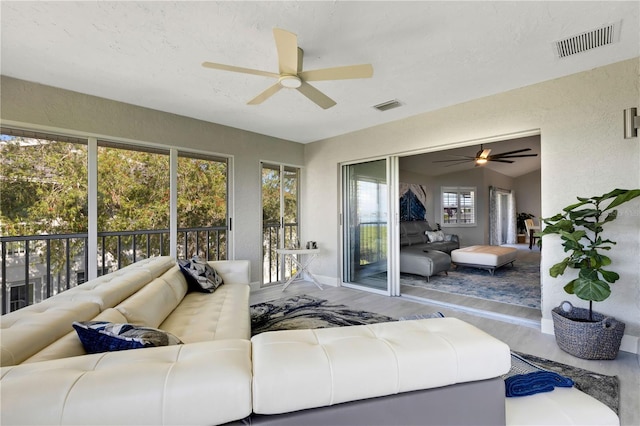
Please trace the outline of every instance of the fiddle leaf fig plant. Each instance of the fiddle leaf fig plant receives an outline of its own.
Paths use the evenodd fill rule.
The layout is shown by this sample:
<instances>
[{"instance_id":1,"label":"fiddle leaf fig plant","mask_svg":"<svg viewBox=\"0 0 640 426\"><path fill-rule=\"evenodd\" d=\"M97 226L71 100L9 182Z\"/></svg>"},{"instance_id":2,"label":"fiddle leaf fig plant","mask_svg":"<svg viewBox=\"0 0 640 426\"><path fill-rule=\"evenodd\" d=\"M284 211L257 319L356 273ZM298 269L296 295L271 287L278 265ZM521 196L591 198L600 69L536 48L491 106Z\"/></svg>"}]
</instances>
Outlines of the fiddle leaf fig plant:
<instances>
[{"instance_id":1,"label":"fiddle leaf fig plant","mask_svg":"<svg viewBox=\"0 0 640 426\"><path fill-rule=\"evenodd\" d=\"M598 302L606 300L611 294L610 284L614 283L620 278L619 274L606 268L610 266L612 261L605 253L610 250L616 242L603 237L604 225L617 219L618 211L614 208L635 198L640 196L640 189L627 190L623 189L616 189L603 195L586 198L577 197L579 202L565 207L563 212L542 220L546 226L538 236L556 234L560 236L564 250L568 256L550 268L549 272L552 277L557 277L564 274L567 268L578 269L578 276L565 285L564 290L569 294L575 294L578 298L589 301L589 317L592 318L592 305L594 301Z\"/></svg>"}]
</instances>

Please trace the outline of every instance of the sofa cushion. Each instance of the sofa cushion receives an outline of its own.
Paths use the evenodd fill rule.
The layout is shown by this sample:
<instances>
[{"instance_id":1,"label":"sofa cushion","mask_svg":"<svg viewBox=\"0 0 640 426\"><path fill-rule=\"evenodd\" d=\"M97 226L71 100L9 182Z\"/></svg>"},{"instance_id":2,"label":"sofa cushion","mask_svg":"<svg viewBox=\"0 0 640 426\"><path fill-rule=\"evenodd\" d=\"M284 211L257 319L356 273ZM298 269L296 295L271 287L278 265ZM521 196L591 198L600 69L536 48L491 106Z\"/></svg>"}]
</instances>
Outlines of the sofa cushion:
<instances>
[{"instance_id":1,"label":"sofa cushion","mask_svg":"<svg viewBox=\"0 0 640 426\"><path fill-rule=\"evenodd\" d=\"M401 245L413 245L422 244L428 242L428 240L425 234L426 231L432 231L427 221L407 221L405 222L401 222L400 228L401 234Z\"/></svg>"},{"instance_id":2,"label":"sofa cushion","mask_svg":"<svg viewBox=\"0 0 640 426\"><path fill-rule=\"evenodd\" d=\"M160 276L148 284L136 293L115 307L126 317L128 322L133 324L156 328L175 308L181 301L172 285L181 284L176 282L169 283ZM186 281L184 285L186 288Z\"/></svg>"},{"instance_id":3,"label":"sofa cushion","mask_svg":"<svg viewBox=\"0 0 640 426\"><path fill-rule=\"evenodd\" d=\"M153 279L149 272L142 270L131 270L125 271L126 268L94 279L63 292L50 299L58 301L64 300L72 302L83 301L87 301L99 304L102 310L113 307L133 294Z\"/></svg>"},{"instance_id":4,"label":"sofa cushion","mask_svg":"<svg viewBox=\"0 0 640 426\"><path fill-rule=\"evenodd\" d=\"M140 260L126 267L127 270L139 270L144 271L151 275L151 279L159 276L175 265L174 257L168 256L156 256L145 259Z\"/></svg>"},{"instance_id":5,"label":"sofa cushion","mask_svg":"<svg viewBox=\"0 0 640 426\"><path fill-rule=\"evenodd\" d=\"M118 270L96 278L51 297L49 300L65 300L73 302L87 301L99 304L102 311L113 307L121 302L157 277L169 270L175 263L170 256L161 256L141 260Z\"/></svg>"},{"instance_id":6,"label":"sofa cushion","mask_svg":"<svg viewBox=\"0 0 640 426\"><path fill-rule=\"evenodd\" d=\"M0 317L0 366L19 364L58 339L73 330L71 326L72 322L78 320L83 321L93 319L100 311L100 306L94 303L84 301L78 302L72 302L65 300L58 302L49 299L44 301L10 313Z\"/></svg>"},{"instance_id":7,"label":"sofa cushion","mask_svg":"<svg viewBox=\"0 0 640 426\"><path fill-rule=\"evenodd\" d=\"M79 338L87 353L96 353L150 347L175 345L183 343L178 338L164 331L152 328L136 326L126 323L112 323L104 321L88 321L86 322L74 322L73 326L77 333Z\"/></svg>"},{"instance_id":8,"label":"sofa cushion","mask_svg":"<svg viewBox=\"0 0 640 426\"><path fill-rule=\"evenodd\" d=\"M188 291L188 284L186 279L184 275L181 271L177 264L160 276L159 278L165 281L174 292L175 296L178 301L182 300Z\"/></svg>"},{"instance_id":9,"label":"sofa cushion","mask_svg":"<svg viewBox=\"0 0 640 426\"><path fill-rule=\"evenodd\" d=\"M28 424L32 425L59 424L89 425L93 424L112 425L206 425L221 424L245 418L251 413L251 371L250 342L246 340L226 340L220 341L150 348L143 350L109 352L8 367L0 369L2 395L0 412L2 425Z\"/></svg>"},{"instance_id":10,"label":"sofa cushion","mask_svg":"<svg viewBox=\"0 0 640 426\"><path fill-rule=\"evenodd\" d=\"M189 291L203 292L208 293L214 292L219 286L223 284L223 279L210 264L193 259L191 260L179 259L178 263L181 271L184 275L188 285Z\"/></svg>"},{"instance_id":11,"label":"sofa cushion","mask_svg":"<svg viewBox=\"0 0 640 426\"><path fill-rule=\"evenodd\" d=\"M221 260L217 261L207 261L220 275L223 278L225 285L232 284L250 284L251 280L250 276L251 272L250 261L246 260Z\"/></svg>"},{"instance_id":12,"label":"sofa cushion","mask_svg":"<svg viewBox=\"0 0 640 426\"><path fill-rule=\"evenodd\" d=\"M249 285L235 284L226 284L213 293L189 293L169 316L158 327L177 336L185 343L225 339L249 339L251 335L250 313L248 301L250 290Z\"/></svg>"},{"instance_id":13,"label":"sofa cushion","mask_svg":"<svg viewBox=\"0 0 640 426\"><path fill-rule=\"evenodd\" d=\"M77 333L74 329L26 360L22 363L31 363L50 360L84 355L87 353L78 337ZM114 323L123 323L128 321L117 309L109 308L102 312L94 318L90 319L93 321L106 321Z\"/></svg>"}]
</instances>

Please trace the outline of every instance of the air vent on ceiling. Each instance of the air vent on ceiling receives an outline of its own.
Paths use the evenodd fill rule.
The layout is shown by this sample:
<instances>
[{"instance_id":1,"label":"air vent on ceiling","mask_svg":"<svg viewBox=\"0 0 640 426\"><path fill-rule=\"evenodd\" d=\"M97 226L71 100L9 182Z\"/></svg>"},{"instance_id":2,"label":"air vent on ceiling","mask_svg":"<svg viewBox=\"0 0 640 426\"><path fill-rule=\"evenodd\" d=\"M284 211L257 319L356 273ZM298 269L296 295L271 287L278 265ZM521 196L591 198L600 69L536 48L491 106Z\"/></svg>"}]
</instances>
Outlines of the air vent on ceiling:
<instances>
[{"instance_id":1,"label":"air vent on ceiling","mask_svg":"<svg viewBox=\"0 0 640 426\"><path fill-rule=\"evenodd\" d=\"M599 28L555 42L557 53L560 58L562 58L589 50L595 48L611 44L615 42L617 37L617 29L620 25L610 24Z\"/></svg>"},{"instance_id":2,"label":"air vent on ceiling","mask_svg":"<svg viewBox=\"0 0 640 426\"><path fill-rule=\"evenodd\" d=\"M394 100L387 101L373 106L376 109L380 111L386 111L391 109L396 108L402 105L399 101L394 99Z\"/></svg>"}]
</instances>

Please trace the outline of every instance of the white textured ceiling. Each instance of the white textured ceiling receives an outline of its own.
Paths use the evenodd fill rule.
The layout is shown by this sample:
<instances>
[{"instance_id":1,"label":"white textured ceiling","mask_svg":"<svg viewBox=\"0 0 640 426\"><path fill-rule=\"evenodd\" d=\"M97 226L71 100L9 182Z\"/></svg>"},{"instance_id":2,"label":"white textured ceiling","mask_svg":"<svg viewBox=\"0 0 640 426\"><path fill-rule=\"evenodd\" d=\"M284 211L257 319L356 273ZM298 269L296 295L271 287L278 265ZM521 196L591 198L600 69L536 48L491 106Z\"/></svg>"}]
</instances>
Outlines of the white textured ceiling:
<instances>
[{"instance_id":1,"label":"white textured ceiling","mask_svg":"<svg viewBox=\"0 0 640 426\"><path fill-rule=\"evenodd\" d=\"M315 141L451 105L639 56L639 1L618 2L482 2L390 2L212 2L17 2L1 1L1 74L31 81L204 120L303 143ZM336 106L324 111L294 90L282 90L258 107L245 104L274 82L271 78L206 69L200 63L207 61L277 72L277 56L272 34L275 26L298 34L299 45L305 50L304 70L371 62L375 71L372 79L317 82L313 85L338 102ZM615 22L622 22L618 42L564 59L557 59L552 42ZM385 112L374 110L373 105L397 98L404 106Z\"/></svg>"}]
</instances>

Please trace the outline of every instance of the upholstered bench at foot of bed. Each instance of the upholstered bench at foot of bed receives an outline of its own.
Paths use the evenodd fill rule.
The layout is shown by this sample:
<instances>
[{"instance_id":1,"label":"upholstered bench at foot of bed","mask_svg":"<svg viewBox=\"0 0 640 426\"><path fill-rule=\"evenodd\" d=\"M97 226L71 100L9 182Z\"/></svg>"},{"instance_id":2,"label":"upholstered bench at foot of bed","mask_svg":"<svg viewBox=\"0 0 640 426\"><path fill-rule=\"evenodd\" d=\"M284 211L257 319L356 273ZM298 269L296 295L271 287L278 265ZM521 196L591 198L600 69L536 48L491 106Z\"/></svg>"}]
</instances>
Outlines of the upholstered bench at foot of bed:
<instances>
[{"instance_id":1,"label":"upholstered bench at foot of bed","mask_svg":"<svg viewBox=\"0 0 640 426\"><path fill-rule=\"evenodd\" d=\"M517 248L499 246L481 245L476 245L451 251L451 258L453 263L457 266L463 266L474 267L488 270L492 275L496 269L507 264L512 264L516 260L517 252Z\"/></svg>"}]
</instances>

